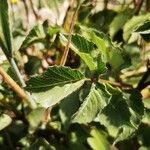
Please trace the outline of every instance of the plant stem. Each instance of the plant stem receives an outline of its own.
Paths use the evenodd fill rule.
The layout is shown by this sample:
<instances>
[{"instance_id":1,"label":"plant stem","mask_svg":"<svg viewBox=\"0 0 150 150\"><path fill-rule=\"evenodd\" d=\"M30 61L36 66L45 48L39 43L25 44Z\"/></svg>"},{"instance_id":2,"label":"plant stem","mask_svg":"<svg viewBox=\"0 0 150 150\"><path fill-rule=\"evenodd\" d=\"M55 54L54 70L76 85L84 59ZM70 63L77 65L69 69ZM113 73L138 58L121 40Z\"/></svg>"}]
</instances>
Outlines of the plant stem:
<instances>
[{"instance_id":1,"label":"plant stem","mask_svg":"<svg viewBox=\"0 0 150 150\"><path fill-rule=\"evenodd\" d=\"M16 75L18 79L20 84L21 84L21 85L23 89L26 85L19 70L17 66L15 60L14 62L14 58L11 58L10 61L10 63L12 67L13 68ZM28 103L30 104L32 108L36 108L36 104L33 98L29 92L26 92L27 95L29 100Z\"/></svg>"},{"instance_id":2,"label":"plant stem","mask_svg":"<svg viewBox=\"0 0 150 150\"><path fill-rule=\"evenodd\" d=\"M71 21L69 33L67 45L66 46L61 60L60 65L63 66L65 65L69 51L69 47L71 42L73 29L74 28L75 20L77 13L80 7L81 3L79 2L77 5L77 6L74 13L72 17L72 21Z\"/></svg>"},{"instance_id":3,"label":"plant stem","mask_svg":"<svg viewBox=\"0 0 150 150\"><path fill-rule=\"evenodd\" d=\"M133 88L132 85L127 84L123 83L115 82L107 80L101 79L99 79L99 82L102 83L106 83L107 85L107 83L117 87L119 87L123 89L132 89Z\"/></svg>"},{"instance_id":4,"label":"plant stem","mask_svg":"<svg viewBox=\"0 0 150 150\"><path fill-rule=\"evenodd\" d=\"M144 0L134 0L134 10L133 14L138 15L139 12L142 6Z\"/></svg>"},{"instance_id":5,"label":"plant stem","mask_svg":"<svg viewBox=\"0 0 150 150\"><path fill-rule=\"evenodd\" d=\"M29 18L29 12L26 0L22 0L22 2L23 2L26 14L26 19L25 30L28 30Z\"/></svg>"},{"instance_id":6,"label":"plant stem","mask_svg":"<svg viewBox=\"0 0 150 150\"><path fill-rule=\"evenodd\" d=\"M26 85L23 79L22 78L22 77L18 68L15 61L14 62L14 58L11 58L10 61L10 63L15 72L15 74L16 74L20 84L21 84L22 87L25 87Z\"/></svg>"},{"instance_id":7,"label":"plant stem","mask_svg":"<svg viewBox=\"0 0 150 150\"><path fill-rule=\"evenodd\" d=\"M37 13L34 7L34 5L32 1L33 0L29 0L31 7L31 8L36 19L37 21L38 19L39 18Z\"/></svg>"},{"instance_id":8,"label":"plant stem","mask_svg":"<svg viewBox=\"0 0 150 150\"><path fill-rule=\"evenodd\" d=\"M150 12L150 0L146 0L146 11L149 12Z\"/></svg>"},{"instance_id":9,"label":"plant stem","mask_svg":"<svg viewBox=\"0 0 150 150\"><path fill-rule=\"evenodd\" d=\"M28 99L27 95L26 94L22 88L20 88L20 86L6 73L2 67L0 67L0 73L2 76L5 82L7 82L11 87L17 94L17 95L23 99L24 100Z\"/></svg>"}]
</instances>

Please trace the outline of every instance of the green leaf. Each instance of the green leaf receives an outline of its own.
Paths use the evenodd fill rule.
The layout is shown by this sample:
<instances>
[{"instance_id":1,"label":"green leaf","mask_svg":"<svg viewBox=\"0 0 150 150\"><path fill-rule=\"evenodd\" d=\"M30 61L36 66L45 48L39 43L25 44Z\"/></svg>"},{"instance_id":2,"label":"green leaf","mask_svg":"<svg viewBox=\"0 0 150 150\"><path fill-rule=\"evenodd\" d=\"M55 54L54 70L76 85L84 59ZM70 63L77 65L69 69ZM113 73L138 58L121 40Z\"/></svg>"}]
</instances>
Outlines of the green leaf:
<instances>
[{"instance_id":1,"label":"green leaf","mask_svg":"<svg viewBox=\"0 0 150 150\"><path fill-rule=\"evenodd\" d=\"M105 89L105 86L101 84L93 84L91 88L90 92L86 98L85 99L78 111L74 116L72 122L83 123L88 123L92 121L96 118L97 114L101 112L104 107L109 103L111 96Z\"/></svg>"},{"instance_id":2,"label":"green leaf","mask_svg":"<svg viewBox=\"0 0 150 150\"><path fill-rule=\"evenodd\" d=\"M63 124L65 130L67 130L70 124L71 118L74 113L78 110L80 103L79 98L79 94L80 90L76 90L76 91L70 94L70 95L63 99L59 105L60 109L59 112L62 124ZM83 90L83 85L82 88Z\"/></svg>"},{"instance_id":3,"label":"green leaf","mask_svg":"<svg viewBox=\"0 0 150 150\"><path fill-rule=\"evenodd\" d=\"M8 8L8 4L7 0L1 0L0 3L0 45L3 51L7 57L12 57L12 44L11 37L12 37L10 29L9 20Z\"/></svg>"},{"instance_id":4,"label":"green leaf","mask_svg":"<svg viewBox=\"0 0 150 150\"><path fill-rule=\"evenodd\" d=\"M93 128L90 133L91 137L88 137L87 140L88 143L93 150L110 150L111 148L109 143L105 135L102 131L95 128Z\"/></svg>"},{"instance_id":5,"label":"green leaf","mask_svg":"<svg viewBox=\"0 0 150 150\"><path fill-rule=\"evenodd\" d=\"M48 31L48 33L51 37L60 31L60 28L58 27L48 27L47 31L48 29L47 33Z\"/></svg>"},{"instance_id":6,"label":"green leaf","mask_svg":"<svg viewBox=\"0 0 150 150\"><path fill-rule=\"evenodd\" d=\"M20 49L22 50L25 49L34 43L41 42L43 42L46 36L43 26L43 25L40 24L34 27L33 28L29 33L23 42Z\"/></svg>"},{"instance_id":7,"label":"green leaf","mask_svg":"<svg viewBox=\"0 0 150 150\"><path fill-rule=\"evenodd\" d=\"M135 131L137 130L142 118L143 114L143 105L141 99L141 97L139 97L139 94L132 90L133 94L129 94L128 97L123 94L121 90L111 88L110 86L107 86L108 91L112 94L112 97L109 104L106 106L98 116L98 118L101 124L103 124L107 129L110 135L111 135L116 138L115 139L114 143L121 141L128 138L132 136Z\"/></svg>"},{"instance_id":8,"label":"green leaf","mask_svg":"<svg viewBox=\"0 0 150 150\"><path fill-rule=\"evenodd\" d=\"M93 43L89 41L85 38L84 37L77 34L73 35L72 34L72 39L70 44L70 48L77 54L78 54L85 63L89 68L92 71L96 70L96 64L94 63L94 59L92 58L91 53L94 48L94 44ZM66 45L67 43L67 38L62 34L60 34L60 39L63 45Z\"/></svg>"},{"instance_id":9,"label":"green leaf","mask_svg":"<svg viewBox=\"0 0 150 150\"><path fill-rule=\"evenodd\" d=\"M110 26L109 31L110 36L113 37L114 37L115 34L121 29L122 29L122 28L127 21L131 16L132 14L132 10L130 9L125 9L124 11L117 13L119 14L115 16L113 20L109 26Z\"/></svg>"},{"instance_id":10,"label":"green leaf","mask_svg":"<svg viewBox=\"0 0 150 150\"><path fill-rule=\"evenodd\" d=\"M96 45L98 49L100 54L101 54L101 58L103 63L103 67L106 69L104 66L104 63L109 63L112 67L113 69L117 70L122 69L130 65L130 59L123 49L121 48L120 47L120 46L113 42L112 41L110 37L102 32L100 32L94 29L85 27L84 26L80 26L81 29L84 36L91 41ZM97 69L98 70L100 69L98 64Z\"/></svg>"},{"instance_id":11,"label":"green leaf","mask_svg":"<svg viewBox=\"0 0 150 150\"><path fill-rule=\"evenodd\" d=\"M45 91L50 89L56 86L61 86L68 83L73 83L86 78L84 76L80 71L76 70L74 70L68 67L56 66L51 66L41 75L36 76L29 78L31 79L27 82L27 86L26 89L33 92Z\"/></svg>"},{"instance_id":12,"label":"green leaf","mask_svg":"<svg viewBox=\"0 0 150 150\"><path fill-rule=\"evenodd\" d=\"M125 41L129 40L130 37L133 31L147 20L150 20L150 13L148 13L146 14L132 17L128 22L127 21L123 29L123 37Z\"/></svg>"},{"instance_id":13,"label":"green leaf","mask_svg":"<svg viewBox=\"0 0 150 150\"><path fill-rule=\"evenodd\" d=\"M146 20L145 22L140 25L140 26L136 28L134 32L139 33L146 42L150 42L150 20Z\"/></svg>"},{"instance_id":14,"label":"green leaf","mask_svg":"<svg viewBox=\"0 0 150 150\"><path fill-rule=\"evenodd\" d=\"M108 53L107 50L110 45L110 39L107 35L106 37L105 34L94 29L85 27L85 26L80 25L79 27L80 27L82 31L84 36L89 40L93 42L97 47L99 51L102 56L102 60L105 62L107 61L108 57L108 55L107 57Z\"/></svg>"},{"instance_id":15,"label":"green leaf","mask_svg":"<svg viewBox=\"0 0 150 150\"><path fill-rule=\"evenodd\" d=\"M44 138L40 138L36 140L28 149L29 150L35 150L39 149L44 150L55 150L55 148L48 143L49 142L44 139Z\"/></svg>"},{"instance_id":16,"label":"green leaf","mask_svg":"<svg viewBox=\"0 0 150 150\"><path fill-rule=\"evenodd\" d=\"M136 28L134 32L137 32L141 34L150 34L150 20L146 20L145 22Z\"/></svg>"},{"instance_id":17,"label":"green leaf","mask_svg":"<svg viewBox=\"0 0 150 150\"><path fill-rule=\"evenodd\" d=\"M84 84L85 80L83 80L85 79L81 80L75 83L66 84L63 86L56 86L53 88L47 91L35 93L32 93L35 99L35 101L43 107L47 108L52 106L58 103L65 98L77 90Z\"/></svg>"},{"instance_id":18,"label":"green leaf","mask_svg":"<svg viewBox=\"0 0 150 150\"><path fill-rule=\"evenodd\" d=\"M5 114L1 114L0 117L0 130L4 129L6 127L11 124L12 120L9 116Z\"/></svg>"}]
</instances>

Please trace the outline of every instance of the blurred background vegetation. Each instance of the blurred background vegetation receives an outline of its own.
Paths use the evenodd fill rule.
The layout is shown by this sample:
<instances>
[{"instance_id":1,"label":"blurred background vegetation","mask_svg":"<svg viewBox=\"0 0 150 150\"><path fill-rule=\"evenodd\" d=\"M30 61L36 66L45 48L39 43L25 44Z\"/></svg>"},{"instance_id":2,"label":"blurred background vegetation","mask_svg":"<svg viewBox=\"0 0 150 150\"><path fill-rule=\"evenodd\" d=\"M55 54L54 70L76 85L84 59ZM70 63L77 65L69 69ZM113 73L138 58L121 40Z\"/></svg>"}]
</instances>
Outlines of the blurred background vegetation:
<instances>
[{"instance_id":1,"label":"blurred background vegetation","mask_svg":"<svg viewBox=\"0 0 150 150\"><path fill-rule=\"evenodd\" d=\"M97 122L93 122L87 125L70 124L70 118L76 111L80 104L83 95L82 91L78 96L74 93L67 99L54 107L51 111L50 119L46 113L50 111L40 108L30 112L23 106L15 92L11 89L9 85L5 83L2 77L0 75L0 115L0 146L0 150L20 150L24 149L35 150L39 149L66 150L110 150L150 150L150 85L150 74L143 82L147 84L147 85L141 89L142 98L144 102L145 112L141 125L135 136L112 146L113 141L113 137L108 134L102 125L98 124ZM82 26L102 32L111 37L112 42L119 47L122 47L124 53L118 54L112 54L111 64L107 63L108 72L100 78L110 82L113 86L117 86L124 90L129 87L136 87L149 67L150 51L150 0L85 0L79 9L75 21L74 32L81 34L86 34L85 32L81 33L79 28ZM79 0L9 0L10 21L13 37L13 54L18 65L20 71L25 81L27 81L31 75L41 74L50 66L55 65L59 65L64 51L64 47L60 42L58 34L61 32L69 33L72 17L79 2ZM70 66L72 68L78 68L82 70L86 67L80 59L73 51L69 51L66 66ZM0 64L9 75L17 82L17 80L13 72L11 71L9 63L1 49L0 52ZM28 34L31 36L23 43L22 43ZM86 89L88 92L88 85L86 85ZM73 101L74 98L80 101ZM121 56L123 57L125 61L122 60Z\"/></svg>"}]
</instances>

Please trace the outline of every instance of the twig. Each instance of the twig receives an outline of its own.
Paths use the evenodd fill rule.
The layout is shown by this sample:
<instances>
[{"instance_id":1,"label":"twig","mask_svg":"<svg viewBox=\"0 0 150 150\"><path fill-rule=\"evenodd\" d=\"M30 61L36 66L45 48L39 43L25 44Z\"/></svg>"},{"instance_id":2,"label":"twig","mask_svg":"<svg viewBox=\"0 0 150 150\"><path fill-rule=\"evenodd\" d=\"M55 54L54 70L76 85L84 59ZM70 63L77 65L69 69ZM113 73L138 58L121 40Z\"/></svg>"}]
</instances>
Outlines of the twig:
<instances>
[{"instance_id":1,"label":"twig","mask_svg":"<svg viewBox=\"0 0 150 150\"><path fill-rule=\"evenodd\" d=\"M79 2L77 6L73 15L72 20L70 26L69 34L68 39L68 41L64 51L63 55L61 59L60 65L63 66L65 65L69 51L69 47L71 42L73 29L74 28L75 20L77 13L80 7L81 3Z\"/></svg>"},{"instance_id":2,"label":"twig","mask_svg":"<svg viewBox=\"0 0 150 150\"><path fill-rule=\"evenodd\" d=\"M26 25L25 30L28 30L29 18L29 12L26 0L22 0L25 8L26 16Z\"/></svg>"},{"instance_id":3,"label":"twig","mask_svg":"<svg viewBox=\"0 0 150 150\"><path fill-rule=\"evenodd\" d=\"M149 82L146 82L145 84L145 82L150 75L150 60L148 60L147 63L147 70L141 79L138 84L137 89L140 90L144 89L145 87L149 85Z\"/></svg>"},{"instance_id":4,"label":"twig","mask_svg":"<svg viewBox=\"0 0 150 150\"><path fill-rule=\"evenodd\" d=\"M22 78L18 68L13 58L11 58L10 61L10 63L15 72L15 74L16 74L20 84L21 84L22 87L25 87L26 85L23 79Z\"/></svg>"},{"instance_id":5,"label":"twig","mask_svg":"<svg viewBox=\"0 0 150 150\"><path fill-rule=\"evenodd\" d=\"M70 22L69 22L70 21L70 17L73 11L73 4L74 4L74 0L69 1L69 5L67 11L66 11L66 15L65 15L64 21L63 21L63 27L66 32L69 32L69 29L68 29L68 24L70 25ZM68 20L69 20L69 21Z\"/></svg>"},{"instance_id":6,"label":"twig","mask_svg":"<svg viewBox=\"0 0 150 150\"><path fill-rule=\"evenodd\" d=\"M146 46L145 42L141 37L141 43L140 41L141 49L141 55L140 53L141 57L141 60L142 64L143 64L145 60L145 56Z\"/></svg>"},{"instance_id":7,"label":"twig","mask_svg":"<svg viewBox=\"0 0 150 150\"><path fill-rule=\"evenodd\" d=\"M16 75L19 81L19 83L20 83L22 88L24 88L26 85L22 77L17 65L16 66L16 61L15 63L14 58L10 58L9 61L11 65L12 69L13 68ZM28 97L28 99L27 97L28 102L32 108L36 108L36 104L32 96L29 92L25 92Z\"/></svg>"},{"instance_id":8,"label":"twig","mask_svg":"<svg viewBox=\"0 0 150 150\"><path fill-rule=\"evenodd\" d=\"M135 6L133 14L138 15L139 12L144 1L145 0L134 0L134 6Z\"/></svg>"},{"instance_id":9,"label":"twig","mask_svg":"<svg viewBox=\"0 0 150 150\"><path fill-rule=\"evenodd\" d=\"M130 78L136 76L138 76L146 72L147 68L144 66L145 67L140 67L140 68L136 70L132 70L125 73L121 75L120 76L121 79Z\"/></svg>"},{"instance_id":10,"label":"twig","mask_svg":"<svg viewBox=\"0 0 150 150\"><path fill-rule=\"evenodd\" d=\"M99 82L104 83L108 83L114 86L126 89L130 89L133 88L132 85L127 84L123 83L115 82L107 80L101 79L99 79Z\"/></svg>"},{"instance_id":11,"label":"twig","mask_svg":"<svg viewBox=\"0 0 150 150\"><path fill-rule=\"evenodd\" d=\"M48 122L50 118L50 114L52 109L52 107L48 107L45 111L44 118L43 117L43 122L46 123Z\"/></svg>"},{"instance_id":12,"label":"twig","mask_svg":"<svg viewBox=\"0 0 150 150\"><path fill-rule=\"evenodd\" d=\"M150 12L150 0L146 0L146 11L149 12Z\"/></svg>"},{"instance_id":13,"label":"twig","mask_svg":"<svg viewBox=\"0 0 150 150\"><path fill-rule=\"evenodd\" d=\"M32 1L33 0L29 0L30 2L31 7L34 15L37 21L38 19L39 18L37 13L34 7L34 5Z\"/></svg>"},{"instance_id":14,"label":"twig","mask_svg":"<svg viewBox=\"0 0 150 150\"><path fill-rule=\"evenodd\" d=\"M104 3L104 10L107 10L108 0L105 0Z\"/></svg>"},{"instance_id":15,"label":"twig","mask_svg":"<svg viewBox=\"0 0 150 150\"><path fill-rule=\"evenodd\" d=\"M22 88L7 74L1 66L0 68L0 73L2 76L5 82L7 82L11 87L17 94L17 95L23 99L23 100L27 100L28 98L26 94Z\"/></svg>"}]
</instances>

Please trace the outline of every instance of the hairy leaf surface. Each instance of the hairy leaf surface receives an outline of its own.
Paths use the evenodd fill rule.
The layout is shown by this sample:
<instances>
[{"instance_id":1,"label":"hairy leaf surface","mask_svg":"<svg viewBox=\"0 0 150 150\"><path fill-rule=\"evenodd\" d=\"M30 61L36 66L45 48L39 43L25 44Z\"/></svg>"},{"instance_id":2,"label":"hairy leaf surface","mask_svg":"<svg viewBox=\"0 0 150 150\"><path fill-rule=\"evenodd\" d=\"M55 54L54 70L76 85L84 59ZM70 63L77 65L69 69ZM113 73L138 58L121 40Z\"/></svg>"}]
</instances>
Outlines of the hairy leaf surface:
<instances>
[{"instance_id":1,"label":"hairy leaf surface","mask_svg":"<svg viewBox=\"0 0 150 150\"><path fill-rule=\"evenodd\" d=\"M49 67L46 72L42 73L44 74L37 76L29 78L31 79L27 82L27 86L26 89L33 92L33 91L36 92L45 91L49 89L54 87L55 86L61 86L68 83L72 83L76 82L85 78L83 74L79 71L78 70L74 70L68 67L56 66L51 66L53 67Z\"/></svg>"},{"instance_id":2,"label":"hairy leaf surface","mask_svg":"<svg viewBox=\"0 0 150 150\"><path fill-rule=\"evenodd\" d=\"M33 28L29 33L23 42L20 49L24 49L28 47L32 44L37 42L41 42L45 40L43 39L47 36L46 35L44 31L43 25L39 25L41 24L38 25L34 27Z\"/></svg>"},{"instance_id":3,"label":"hairy leaf surface","mask_svg":"<svg viewBox=\"0 0 150 150\"><path fill-rule=\"evenodd\" d=\"M105 89L105 86L101 84L93 84L91 88L90 92L86 98L85 99L78 111L75 115L73 119L73 122L84 123L88 123L92 121L96 118L97 114L101 112L104 107L109 103L111 96Z\"/></svg>"},{"instance_id":4,"label":"hairy leaf surface","mask_svg":"<svg viewBox=\"0 0 150 150\"><path fill-rule=\"evenodd\" d=\"M91 53L94 48L94 44L86 39L86 38L77 34L73 35L72 34L72 39L70 44L70 48L77 54L80 56L83 61L84 61L91 71L96 70L96 64L94 63L94 59L92 58ZM64 35L60 34L60 37L62 44L66 45L67 43L67 39Z\"/></svg>"}]
</instances>

